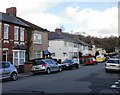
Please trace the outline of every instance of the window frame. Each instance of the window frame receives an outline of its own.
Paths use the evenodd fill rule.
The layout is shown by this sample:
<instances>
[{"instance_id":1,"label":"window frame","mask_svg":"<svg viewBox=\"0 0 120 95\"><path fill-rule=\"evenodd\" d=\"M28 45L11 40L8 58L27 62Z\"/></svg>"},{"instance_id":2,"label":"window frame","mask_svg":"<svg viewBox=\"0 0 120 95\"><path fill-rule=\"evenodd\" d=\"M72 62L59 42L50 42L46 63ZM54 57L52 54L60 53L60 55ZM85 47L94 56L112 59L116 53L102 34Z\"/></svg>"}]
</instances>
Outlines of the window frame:
<instances>
[{"instance_id":1,"label":"window frame","mask_svg":"<svg viewBox=\"0 0 120 95\"><path fill-rule=\"evenodd\" d=\"M34 32L33 36L33 40L34 44L42 44L42 34Z\"/></svg>"},{"instance_id":2,"label":"window frame","mask_svg":"<svg viewBox=\"0 0 120 95\"><path fill-rule=\"evenodd\" d=\"M19 27L18 26L14 26L14 39L16 41L20 40L19 39ZM16 33L17 31L17 35L15 35L15 31ZM18 30L16 31L15 30L16 28ZM16 37L15 38L15 36L16 36Z\"/></svg>"},{"instance_id":3,"label":"window frame","mask_svg":"<svg viewBox=\"0 0 120 95\"><path fill-rule=\"evenodd\" d=\"M42 56L42 51L35 51L34 49L34 59L39 58L43 57ZM39 55L40 55L40 56L39 57Z\"/></svg>"},{"instance_id":4,"label":"window frame","mask_svg":"<svg viewBox=\"0 0 120 95\"><path fill-rule=\"evenodd\" d=\"M2 31L4 31L3 35L3 39L8 40L9 38L9 24L4 24L4 30ZM5 34L5 26L7 29ZM5 36L6 33L7 36Z\"/></svg>"},{"instance_id":5,"label":"window frame","mask_svg":"<svg viewBox=\"0 0 120 95\"><path fill-rule=\"evenodd\" d=\"M25 38L25 29L21 27L20 28L20 41L24 41L25 40L24 36Z\"/></svg>"}]
</instances>

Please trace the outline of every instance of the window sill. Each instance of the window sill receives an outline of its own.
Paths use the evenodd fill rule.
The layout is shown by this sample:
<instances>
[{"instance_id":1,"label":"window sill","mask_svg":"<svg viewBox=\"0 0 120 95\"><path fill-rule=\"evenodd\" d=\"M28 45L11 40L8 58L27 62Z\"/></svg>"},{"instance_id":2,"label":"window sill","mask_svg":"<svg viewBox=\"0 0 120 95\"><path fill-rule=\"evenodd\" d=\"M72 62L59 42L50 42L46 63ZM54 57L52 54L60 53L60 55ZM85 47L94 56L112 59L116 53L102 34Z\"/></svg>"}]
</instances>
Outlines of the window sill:
<instances>
[{"instance_id":1,"label":"window sill","mask_svg":"<svg viewBox=\"0 0 120 95\"><path fill-rule=\"evenodd\" d=\"M34 43L32 44L37 44L41 45L43 43Z\"/></svg>"}]
</instances>

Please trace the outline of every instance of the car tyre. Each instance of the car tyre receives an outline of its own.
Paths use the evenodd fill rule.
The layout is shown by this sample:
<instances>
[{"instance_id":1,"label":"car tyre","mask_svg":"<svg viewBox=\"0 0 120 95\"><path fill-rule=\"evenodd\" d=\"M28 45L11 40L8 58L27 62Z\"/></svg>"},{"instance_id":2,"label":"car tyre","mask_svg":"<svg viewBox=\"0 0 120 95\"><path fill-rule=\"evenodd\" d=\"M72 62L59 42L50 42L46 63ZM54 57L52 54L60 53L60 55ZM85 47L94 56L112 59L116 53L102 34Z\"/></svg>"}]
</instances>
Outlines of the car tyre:
<instances>
[{"instance_id":1,"label":"car tyre","mask_svg":"<svg viewBox=\"0 0 120 95\"><path fill-rule=\"evenodd\" d=\"M10 77L12 81L16 81L18 78L18 76L16 72L14 72L10 75L12 76Z\"/></svg>"},{"instance_id":2,"label":"car tyre","mask_svg":"<svg viewBox=\"0 0 120 95\"><path fill-rule=\"evenodd\" d=\"M107 71L109 70L105 69L106 72L109 72Z\"/></svg>"},{"instance_id":3,"label":"car tyre","mask_svg":"<svg viewBox=\"0 0 120 95\"><path fill-rule=\"evenodd\" d=\"M33 75L37 75L39 73L32 73Z\"/></svg>"},{"instance_id":4,"label":"car tyre","mask_svg":"<svg viewBox=\"0 0 120 95\"><path fill-rule=\"evenodd\" d=\"M76 69L79 69L80 67L80 65L78 65L77 64Z\"/></svg>"},{"instance_id":5,"label":"car tyre","mask_svg":"<svg viewBox=\"0 0 120 95\"><path fill-rule=\"evenodd\" d=\"M46 72L48 73L46 74L50 74L51 72L49 67Z\"/></svg>"},{"instance_id":6,"label":"car tyre","mask_svg":"<svg viewBox=\"0 0 120 95\"><path fill-rule=\"evenodd\" d=\"M76 69L78 67L76 66L72 66L72 70Z\"/></svg>"}]
</instances>

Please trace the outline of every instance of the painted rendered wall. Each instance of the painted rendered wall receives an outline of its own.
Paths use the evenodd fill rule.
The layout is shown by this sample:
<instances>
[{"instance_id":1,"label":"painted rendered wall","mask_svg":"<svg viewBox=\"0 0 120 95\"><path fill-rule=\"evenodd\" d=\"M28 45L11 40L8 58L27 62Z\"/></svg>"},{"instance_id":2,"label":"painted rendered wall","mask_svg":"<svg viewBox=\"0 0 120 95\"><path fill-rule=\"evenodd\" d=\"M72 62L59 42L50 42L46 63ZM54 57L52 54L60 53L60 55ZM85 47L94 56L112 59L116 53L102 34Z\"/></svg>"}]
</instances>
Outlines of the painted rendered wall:
<instances>
[{"instance_id":1,"label":"painted rendered wall","mask_svg":"<svg viewBox=\"0 0 120 95\"><path fill-rule=\"evenodd\" d=\"M74 54L74 52L78 52L77 53L81 51L81 48L74 47L74 43L70 42L66 42L66 46L65 43L65 41L63 40L51 40L49 41L49 45L48 49L51 53L55 53L55 56L51 56L54 58L61 59L62 61L66 59L72 58ZM67 54L64 54L65 53Z\"/></svg>"}]
</instances>

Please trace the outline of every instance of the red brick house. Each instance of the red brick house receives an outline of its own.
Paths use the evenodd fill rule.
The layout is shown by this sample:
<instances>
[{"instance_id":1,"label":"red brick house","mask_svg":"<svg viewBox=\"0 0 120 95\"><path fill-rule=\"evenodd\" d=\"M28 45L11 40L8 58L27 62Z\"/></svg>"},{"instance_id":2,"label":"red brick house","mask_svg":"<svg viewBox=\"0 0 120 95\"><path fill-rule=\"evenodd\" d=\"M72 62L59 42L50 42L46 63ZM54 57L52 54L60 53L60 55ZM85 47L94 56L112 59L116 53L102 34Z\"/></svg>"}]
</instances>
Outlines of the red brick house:
<instances>
[{"instance_id":1,"label":"red brick house","mask_svg":"<svg viewBox=\"0 0 120 95\"><path fill-rule=\"evenodd\" d=\"M0 11L0 61L11 61L16 66L20 65L24 65L25 62L36 58L40 58L44 57L44 51L48 49L48 33L49 31L40 27L25 20L16 16L16 11L17 11L15 7L11 7L6 9L6 13L1 13ZM29 41L31 41L31 45L30 46ZM31 36L31 38L29 34L33 34Z\"/></svg>"},{"instance_id":2,"label":"red brick house","mask_svg":"<svg viewBox=\"0 0 120 95\"><path fill-rule=\"evenodd\" d=\"M24 63L26 59L27 41L27 30L29 27L29 26L20 20L16 17L16 9L15 7L11 7L6 9L6 13L4 13L0 12L0 61L9 61L13 62L14 65L20 65Z\"/></svg>"}]
</instances>

